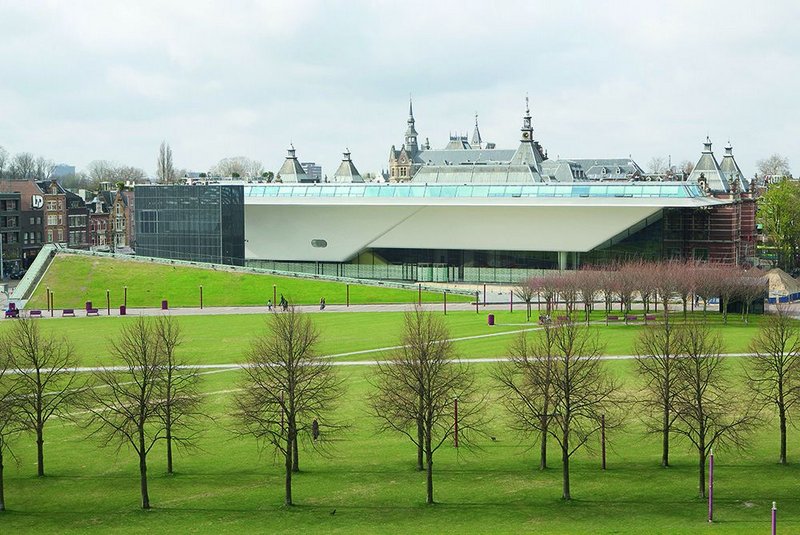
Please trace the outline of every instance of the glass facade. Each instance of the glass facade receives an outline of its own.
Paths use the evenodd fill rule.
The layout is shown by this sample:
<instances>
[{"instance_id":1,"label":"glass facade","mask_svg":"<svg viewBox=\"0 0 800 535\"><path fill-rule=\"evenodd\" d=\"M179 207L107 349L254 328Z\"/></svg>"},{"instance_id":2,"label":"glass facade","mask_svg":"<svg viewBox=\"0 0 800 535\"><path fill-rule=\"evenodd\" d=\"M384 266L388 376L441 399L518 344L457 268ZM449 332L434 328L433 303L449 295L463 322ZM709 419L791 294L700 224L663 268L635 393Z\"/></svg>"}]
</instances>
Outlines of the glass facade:
<instances>
[{"instance_id":1,"label":"glass facade","mask_svg":"<svg viewBox=\"0 0 800 535\"><path fill-rule=\"evenodd\" d=\"M242 186L233 185L188 185L150 186L136 186L135 220L137 225L137 255L244 266L244 202Z\"/></svg>"},{"instance_id":2,"label":"glass facade","mask_svg":"<svg viewBox=\"0 0 800 535\"><path fill-rule=\"evenodd\" d=\"M244 185L244 197L335 197L426 198L488 198L492 197L555 198L607 198L611 197L634 198L691 198L704 196L696 184L681 182L586 183L586 182L567 184L479 185L400 184L290 185L273 184L267 185Z\"/></svg>"}]
</instances>

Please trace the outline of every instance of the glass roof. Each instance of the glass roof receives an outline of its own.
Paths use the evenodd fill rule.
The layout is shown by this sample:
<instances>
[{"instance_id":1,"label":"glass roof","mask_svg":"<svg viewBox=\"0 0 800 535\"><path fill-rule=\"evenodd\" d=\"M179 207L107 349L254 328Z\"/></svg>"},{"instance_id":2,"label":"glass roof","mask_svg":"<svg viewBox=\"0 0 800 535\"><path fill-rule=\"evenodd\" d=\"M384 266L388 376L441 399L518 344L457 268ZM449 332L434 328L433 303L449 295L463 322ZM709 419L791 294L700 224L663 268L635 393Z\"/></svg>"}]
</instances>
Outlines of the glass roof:
<instances>
[{"instance_id":1,"label":"glass roof","mask_svg":"<svg viewBox=\"0 0 800 535\"><path fill-rule=\"evenodd\" d=\"M266 185L244 185L244 197L334 197L413 198L488 198L492 197L575 198L582 197L679 198L705 197L697 184L682 182L636 182L634 183L578 183L556 184L498 185L451 185L429 184L325 184L303 185L270 184Z\"/></svg>"}]
</instances>

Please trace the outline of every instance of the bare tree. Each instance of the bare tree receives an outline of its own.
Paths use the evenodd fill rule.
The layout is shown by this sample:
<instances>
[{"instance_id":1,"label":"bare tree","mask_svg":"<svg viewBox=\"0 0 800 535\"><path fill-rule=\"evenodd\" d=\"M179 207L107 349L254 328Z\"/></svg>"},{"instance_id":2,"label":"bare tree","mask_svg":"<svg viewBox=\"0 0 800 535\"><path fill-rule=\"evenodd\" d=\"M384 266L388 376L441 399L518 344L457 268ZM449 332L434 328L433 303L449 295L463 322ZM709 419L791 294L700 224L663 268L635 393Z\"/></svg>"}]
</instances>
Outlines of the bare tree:
<instances>
[{"instance_id":1,"label":"bare tree","mask_svg":"<svg viewBox=\"0 0 800 535\"><path fill-rule=\"evenodd\" d=\"M677 414L673 411L677 396L684 386L679 379L677 361L679 353L676 327L666 320L657 324L645 327L636 340L635 348L638 373L644 381L643 405L654 417L647 424L648 432L661 434L662 442L661 466L669 467L669 457L670 437Z\"/></svg>"},{"instance_id":2,"label":"bare tree","mask_svg":"<svg viewBox=\"0 0 800 535\"><path fill-rule=\"evenodd\" d=\"M144 183L148 181L147 173L143 169L132 166L122 165L114 168L114 176L117 181L137 183Z\"/></svg>"},{"instance_id":3,"label":"bare tree","mask_svg":"<svg viewBox=\"0 0 800 535\"><path fill-rule=\"evenodd\" d=\"M787 315L785 310L778 309L778 313L768 317L751 343L750 350L754 356L749 360L750 366L745 369L747 383L757 402L763 406L774 405L778 412L780 435L780 464L787 464L787 423L790 418L790 413L800 398L800 329L794 319Z\"/></svg>"},{"instance_id":4,"label":"bare tree","mask_svg":"<svg viewBox=\"0 0 800 535\"><path fill-rule=\"evenodd\" d=\"M650 158L648 165L648 172L652 174L660 174L666 172L668 169L667 160L668 159L660 156Z\"/></svg>"},{"instance_id":5,"label":"bare tree","mask_svg":"<svg viewBox=\"0 0 800 535\"><path fill-rule=\"evenodd\" d=\"M406 436L417 448L422 447L425 455L427 499L428 504L434 503L433 473L433 457L437 450L454 436L457 425L459 445L469 445L472 434L479 431L483 423L480 416L485 400L478 392L473 371L454 358L447 328L442 319L430 312L416 308L405 314L404 328L401 348L386 363L380 363L372 380L375 390L369 401L373 413L381 423L381 430L398 432ZM454 402L458 402L458 418L454 414Z\"/></svg>"},{"instance_id":6,"label":"bare tree","mask_svg":"<svg viewBox=\"0 0 800 535\"><path fill-rule=\"evenodd\" d=\"M529 368L532 383L543 384L549 380L552 387L551 402L551 414L546 431L559 445L562 462L562 499L571 500L570 479L570 459L578 450L587 445L588 440L601 429L601 421L616 405L615 395L618 390L618 383L604 371L600 357L603 348L587 328L571 322L552 327L553 343L553 358L548 366L541 360L534 360Z\"/></svg>"},{"instance_id":7,"label":"bare tree","mask_svg":"<svg viewBox=\"0 0 800 535\"><path fill-rule=\"evenodd\" d=\"M695 164L695 163L689 160L683 160L679 165L679 169L681 170L683 174L687 176L690 175L694 168Z\"/></svg>"},{"instance_id":8,"label":"bare tree","mask_svg":"<svg viewBox=\"0 0 800 535\"><path fill-rule=\"evenodd\" d=\"M115 163L107 160L92 160L86 167L85 172L88 184L91 189L98 189L102 182L111 182L115 180L116 165Z\"/></svg>"},{"instance_id":9,"label":"bare tree","mask_svg":"<svg viewBox=\"0 0 800 535\"><path fill-rule=\"evenodd\" d=\"M175 179L175 171L173 161L172 148L163 140L159 149L159 153L157 161L157 178L160 183L172 183Z\"/></svg>"},{"instance_id":10,"label":"bare tree","mask_svg":"<svg viewBox=\"0 0 800 535\"><path fill-rule=\"evenodd\" d=\"M139 463L141 502L143 509L150 509L147 473L147 456L152 449L164 436L163 412L164 394L164 372L166 365L164 354L158 346L158 339L154 335L152 326L143 316L130 323L124 325L111 343L112 352L123 364L124 371L104 368L93 373L96 385L84 391L81 401L89 416L86 425L92 429L92 435L100 438L104 446L116 444L118 449L127 444L137 453Z\"/></svg>"},{"instance_id":11,"label":"bare tree","mask_svg":"<svg viewBox=\"0 0 800 535\"><path fill-rule=\"evenodd\" d=\"M222 158L211 170L212 175L223 177L231 177L235 176L249 178L256 177L260 177L263 171L263 167L262 162L242 156Z\"/></svg>"},{"instance_id":12,"label":"bare tree","mask_svg":"<svg viewBox=\"0 0 800 535\"><path fill-rule=\"evenodd\" d=\"M512 290L514 296L526 303L526 321L530 321L532 313L532 308L531 304L533 299L537 292L532 279L526 279L516 284Z\"/></svg>"},{"instance_id":13,"label":"bare tree","mask_svg":"<svg viewBox=\"0 0 800 535\"><path fill-rule=\"evenodd\" d=\"M8 152L0 145L0 179L5 178L6 165L8 161Z\"/></svg>"},{"instance_id":14,"label":"bare tree","mask_svg":"<svg viewBox=\"0 0 800 535\"><path fill-rule=\"evenodd\" d=\"M18 411L20 397L16 394L21 384L8 374L11 362L6 349L0 355L0 511L5 511L4 482L4 455L11 452L9 445L9 440L11 436L22 430L21 422L19 417L21 413Z\"/></svg>"},{"instance_id":15,"label":"bare tree","mask_svg":"<svg viewBox=\"0 0 800 535\"><path fill-rule=\"evenodd\" d=\"M21 180L29 180L34 178L35 174L35 158L32 153L24 152L15 155L11 160L9 165L8 174L10 178Z\"/></svg>"},{"instance_id":16,"label":"bare tree","mask_svg":"<svg viewBox=\"0 0 800 535\"><path fill-rule=\"evenodd\" d=\"M525 438L538 435L540 447L539 469L543 470L547 468L547 442L549 425L552 417L551 402L553 395L553 381L552 377L555 346L555 328L547 324L536 340L530 341L526 332L520 333L509 349L511 357L508 361L500 363L492 374L503 390L501 399L506 409L513 418L515 430Z\"/></svg>"},{"instance_id":17,"label":"bare tree","mask_svg":"<svg viewBox=\"0 0 800 535\"><path fill-rule=\"evenodd\" d=\"M53 172L55 168L54 162L41 156L40 156L35 159L34 164L34 175L37 180L50 180Z\"/></svg>"},{"instance_id":18,"label":"bare tree","mask_svg":"<svg viewBox=\"0 0 800 535\"><path fill-rule=\"evenodd\" d=\"M159 414L163 421L167 455L167 473L173 474L173 443L189 447L193 445L198 431L195 425L198 419L205 416L201 410L198 389L200 378L197 368L188 366L176 355L176 351L181 344L183 339L179 324L170 316L161 316L156 319L153 328L153 335L164 360L163 379L162 377L163 401L162 410Z\"/></svg>"},{"instance_id":19,"label":"bare tree","mask_svg":"<svg viewBox=\"0 0 800 535\"><path fill-rule=\"evenodd\" d=\"M44 428L52 416L63 412L74 396L77 380L72 346L68 340L42 333L39 322L26 318L21 318L15 322L3 339L3 346L8 351L19 387L21 417L26 429L35 433L37 448L37 476L44 476Z\"/></svg>"},{"instance_id":20,"label":"bare tree","mask_svg":"<svg viewBox=\"0 0 800 535\"><path fill-rule=\"evenodd\" d=\"M756 164L760 175L770 178L779 178L791 176L791 173L788 158L778 153L775 153L764 159L758 160Z\"/></svg>"},{"instance_id":21,"label":"bare tree","mask_svg":"<svg viewBox=\"0 0 800 535\"><path fill-rule=\"evenodd\" d=\"M680 356L676 361L679 380L684 386L680 389L673 402L672 410L677 416L672 428L676 433L687 438L697 452L698 456L699 496L706 497L705 465L708 454L716 446L723 447L727 446L744 447L746 435L754 423L754 413L748 407L737 404L737 395L727 378L729 374L725 369L721 355L721 340L718 333L713 333L705 323L687 323L681 327L679 340Z\"/></svg>"},{"instance_id":22,"label":"bare tree","mask_svg":"<svg viewBox=\"0 0 800 535\"><path fill-rule=\"evenodd\" d=\"M254 437L283 457L285 470L285 505L292 506L292 475L298 437L309 437L313 447L317 448L341 426L333 421L331 414L342 392L342 384L329 361L317 357L316 348L319 338L318 331L308 317L290 307L286 313L274 313L269 317L267 329L253 340L250 350L241 393L236 396L236 416L243 424L240 434Z\"/></svg>"},{"instance_id":23,"label":"bare tree","mask_svg":"<svg viewBox=\"0 0 800 535\"><path fill-rule=\"evenodd\" d=\"M576 284L579 289L584 308L586 325L589 325L591 312L594 310L594 303L602 289L602 272L591 269L584 269L576 274Z\"/></svg>"}]
</instances>

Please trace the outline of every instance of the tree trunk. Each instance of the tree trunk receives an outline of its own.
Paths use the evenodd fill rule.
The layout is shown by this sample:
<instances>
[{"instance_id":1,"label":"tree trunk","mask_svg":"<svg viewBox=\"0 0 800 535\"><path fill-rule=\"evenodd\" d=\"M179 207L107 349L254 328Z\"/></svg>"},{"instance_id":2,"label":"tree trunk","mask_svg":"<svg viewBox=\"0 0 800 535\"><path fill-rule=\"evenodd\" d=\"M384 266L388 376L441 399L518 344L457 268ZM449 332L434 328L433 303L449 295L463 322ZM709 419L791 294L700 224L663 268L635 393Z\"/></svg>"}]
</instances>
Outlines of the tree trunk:
<instances>
[{"instance_id":1,"label":"tree trunk","mask_svg":"<svg viewBox=\"0 0 800 535\"><path fill-rule=\"evenodd\" d=\"M45 475L44 470L43 440L43 425L38 425L36 431L37 441L36 439L37 447L37 475L42 478Z\"/></svg>"},{"instance_id":2,"label":"tree trunk","mask_svg":"<svg viewBox=\"0 0 800 535\"><path fill-rule=\"evenodd\" d=\"M299 466L299 462L298 441L297 434L295 431L294 436L292 443L292 472L300 472Z\"/></svg>"},{"instance_id":3,"label":"tree trunk","mask_svg":"<svg viewBox=\"0 0 800 535\"><path fill-rule=\"evenodd\" d=\"M432 460L433 451L432 453L430 440L429 437L426 441L425 451L426 461L426 477L427 499L426 504L434 504L433 487Z\"/></svg>"},{"instance_id":4,"label":"tree trunk","mask_svg":"<svg viewBox=\"0 0 800 535\"><path fill-rule=\"evenodd\" d=\"M570 487L570 478L569 461L570 463L568 440L568 433L564 433L562 448L562 500L571 500Z\"/></svg>"},{"instance_id":5,"label":"tree trunk","mask_svg":"<svg viewBox=\"0 0 800 535\"><path fill-rule=\"evenodd\" d=\"M705 469L706 457L705 450L704 446L698 449L699 455L699 498L706 498L706 488Z\"/></svg>"},{"instance_id":6,"label":"tree trunk","mask_svg":"<svg viewBox=\"0 0 800 535\"><path fill-rule=\"evenodd\" d=\"M662 454L661 467L669 467L669 443L670 413L669 406L665 405L663 413L662 430Z\"/></svg>"},{"instance_id":7,"label":"tree trunk","mask_svg":"<svg viewBox=\"0 0 800 535\"><path fill-rule=\"evenodd\" d=\"M785 407L781 404L779 407L780 429L780 464L787 465L787 433L786 416Z\"/></svg>"},{"instance_id":8,"label":"tree trunk","mask_svg":"<svg viewBox=\"0 0 800 535\"><path fill-rule=\"evenodd\" d=\"M417 421L417 471L424 471L424 442L423 423L422 418L418 416ZM417 414L422 414L422 399L420 396L419 407L419 413Z\"/></svg>"},{"instance_id":9,"label":"tree trunk","mask_svg":"<svg viewBox=\"0 0 800 535\"><path fill-rule=\"evenodd\" d=\"M168 416L166 427L166 439L167 461L167 470L168 474L173 474L173 462L172 445L171 422Z\"/></svg>"},{"instance_id":10,"label":"tree trunk","mask_svg":"<svg viewBox=\"0 0 800 535\"><path fill-rule=\"evenodd\" d=\"M2 445L0 445L0 511L5 511L4 490L4 469L3 460Z\"/></svg>"},{"instance_id":11,"label":"tree trunk","mask_svg":"<svg viewBox=\"0 0 800 535\"><path fill-rule=\"evenodd\" d=\"M292 473L293 463L292 459L293 455L293 441L291 437L291 431L287 437L285 457L285 506L293 506L292 493Z\"/></svg>"},{"instance_id":12,"label":"tree trunk","mask_svg":"<svg viewBox=\"0 0 800 535\"><path fill-rule=\"evenodd\" d=\"M144 448L144 441L140 439L140 447L141 449L139 454L140 480L142 507L144 509L150 509L150 504L148 490L147 474L146 455Z\"/></svg>"},{"instance_id":13,"label":"tree trunk","mask_svg":"<svg viewBox=\"0 0 800 535\"><path fill-rule=\"evenodd\" d=\"M547 469L547 435L546 431L542 433L540 449L540 470L544 470Z\"/></svg>"}]
</instances>

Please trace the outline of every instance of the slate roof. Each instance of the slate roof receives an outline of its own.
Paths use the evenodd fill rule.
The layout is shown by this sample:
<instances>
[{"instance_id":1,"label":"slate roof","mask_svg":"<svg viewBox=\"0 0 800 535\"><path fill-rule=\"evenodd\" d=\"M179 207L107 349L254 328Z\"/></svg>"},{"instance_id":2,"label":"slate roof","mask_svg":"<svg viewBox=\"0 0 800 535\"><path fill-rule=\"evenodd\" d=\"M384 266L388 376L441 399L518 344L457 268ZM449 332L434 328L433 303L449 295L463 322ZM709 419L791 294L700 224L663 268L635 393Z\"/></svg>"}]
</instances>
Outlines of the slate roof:
<instances>
[{"instance_id":1,"label":"slate roof","mask_svg":"<svg viewBox=\"0 0 800 535\"><path fill-rule=\"evenodd\" d=\"M692 172L686 180L690 182L698 183L702 176L706 181L710 190L714 192L730 192L730 185L725 173L721 170L719 165L715 158L711 148L712 144L711 140L707 137L702 154Z\"/></svg>"},{"instance_id":2,"label":"slate roof","mask_svg":"<svg viewBox=\"0 0 800 535\"><path fill-rule=\"evenodd\" d=\"M281 182L287 183L308 182L314 182L307 174L300 164L296 156L296 151L292 145L288 152L286 159L276 175L279 175Z\"/></svg>"},{"instance_id":3,"label":"slate roof","mask_svg":"<svg viewBox=\"0 0 800 535\"><path fill-rule=\"evenodd\" d=\"M741 171L732 153L732 146L729 141L725 147L725 153L721 162L720 163L720 168L726 175L730 183L738 176L740 191L748 191L749 187L749 181Z\"/></svg>"},{"instance_id":4,"label":"slate roof","mask_svg":"<svg viewBox=\"0 0 800 535\"><path fill-rule=\"evenodd\" d=\"M422 163L426 165L455 165L467 163L487 163L491 162L500 163L509 163L516 152L515 150L497 149L455 149L451 150L424 150L419 152L415 158L415 163Z\"/></svg>"},{"instance_id":5,"label":"slate roof","mask_svg":"<svg viewBox=\"0 0 800 535\"><path fill-rule=\"evenodd\" d=\"M642 175L644 172L638 164L630 158L606 158L592 159L570 158L569 161L573 162L581 167L585 179L590 180L625 180L636 174Z\"/></svg>"},{"instance_id":6,"label":"slate roof","mask_svg":"<svg viewBox=\"0 0 800 535\"><path fill-rule=\"evenodd\" d=\"M348 149L347 151L343 153L343 159L333 177L333 182L342 183L363 183L364 180L354 165L351 159L351 154Z\"/></svg>"}]
</instances>

